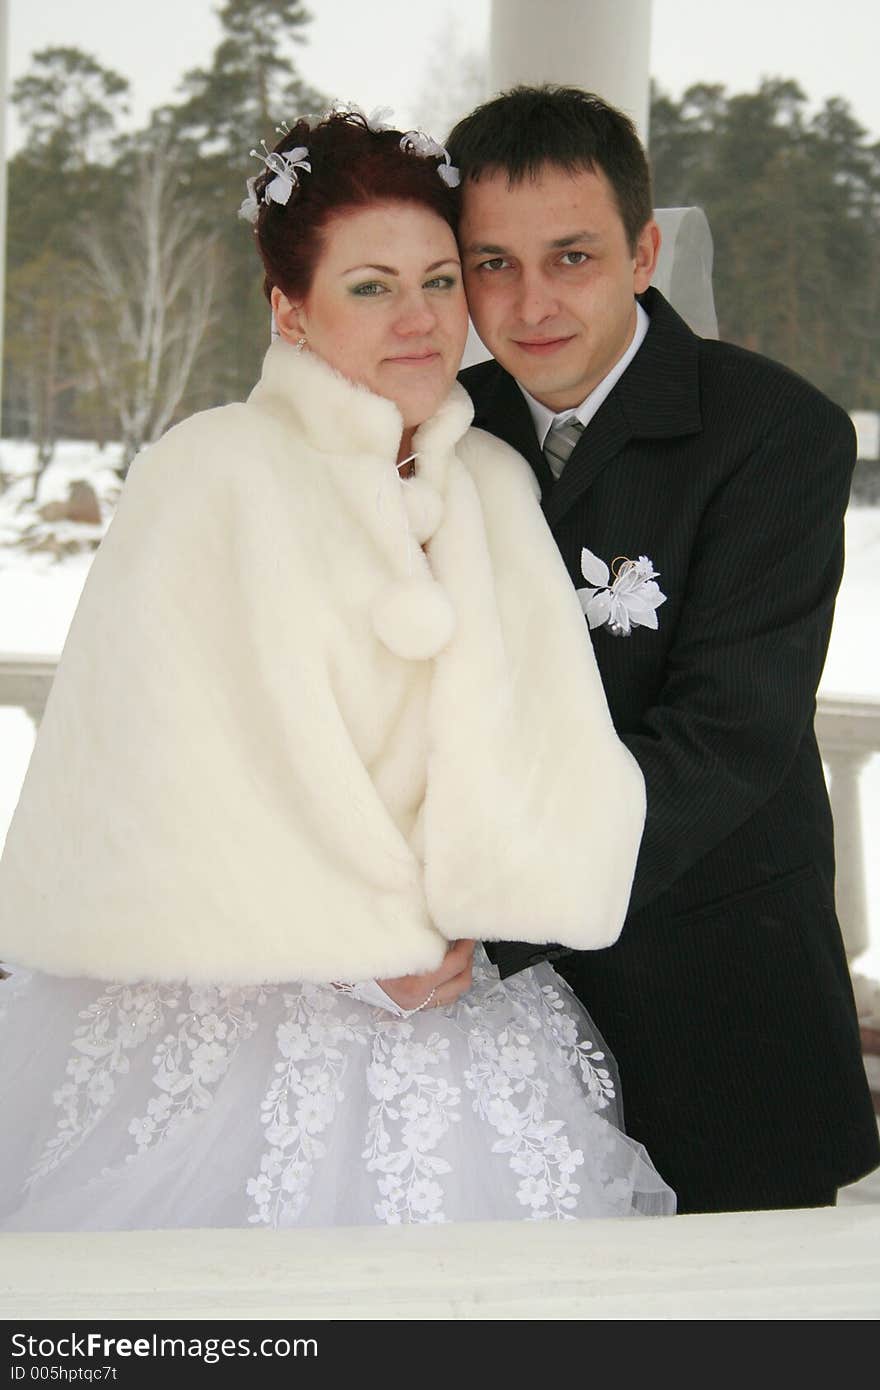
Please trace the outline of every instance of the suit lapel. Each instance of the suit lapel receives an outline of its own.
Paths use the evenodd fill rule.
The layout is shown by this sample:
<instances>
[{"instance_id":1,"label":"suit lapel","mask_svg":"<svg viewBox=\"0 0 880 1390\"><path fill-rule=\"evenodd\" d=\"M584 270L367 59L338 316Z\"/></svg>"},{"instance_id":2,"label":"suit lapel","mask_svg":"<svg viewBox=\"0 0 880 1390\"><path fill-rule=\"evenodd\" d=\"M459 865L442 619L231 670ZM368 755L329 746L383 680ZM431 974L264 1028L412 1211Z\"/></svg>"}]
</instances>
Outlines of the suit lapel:
<instances>
[{"instance_id":1,"label":"suit lapel","mask_svg":"<svg viewBox=\"0 0 880 1390\"><path fill-rule=\"evenodd\" d=\"M631 436L631 428L613 391L583 433L567 461L560 478L544 501L544 511L548 523L552 528L592 485L598 476L621 451Z\"/></svg>"},{"instance_id":2,"label":"suit lapel","mask_svg":"<svg viewBox=\"0 0 880 1390\"><path fill-rule=\"evenodd\" d=\"M538 480L545 503L554 490L555 480L538 442L530 412L521 391L512 377L497 364L494 378L477 405L473 423L507 442L529 462Z\"/></svg>"},{"instance_id":3,"label":"suit lapel","mask_svg":"<svg viewBox=\"0 0 880 1390\"><path fill-rule=\"evenodd\" d=\"M544 508L548 523L554 527L577 502L632 439L647 440L681 437L699 432L702 426L699 398L699 340L659 293L651 288L640 298L652 322L646 337L630 365L585 430Z\"/></svg>"}]
</instances>

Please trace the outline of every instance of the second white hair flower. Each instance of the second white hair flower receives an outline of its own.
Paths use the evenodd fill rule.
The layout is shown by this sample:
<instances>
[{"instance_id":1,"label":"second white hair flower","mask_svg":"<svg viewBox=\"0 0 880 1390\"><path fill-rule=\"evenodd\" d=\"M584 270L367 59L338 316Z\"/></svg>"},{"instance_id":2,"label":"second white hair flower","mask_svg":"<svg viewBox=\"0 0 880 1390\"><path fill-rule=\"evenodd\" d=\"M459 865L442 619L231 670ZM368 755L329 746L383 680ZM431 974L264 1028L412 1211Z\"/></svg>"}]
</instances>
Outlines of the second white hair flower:
<instances>
[{"instance_id":1,"label":"second white hair flower","mask_svg":"<svg viewBox=\"0 0 880 1390\"><path fill-rule=\"evenodd\" d=\"M657 609L667 599L655 581L659 576L648 556L641 556L635 561L623 557L612 583L608 566L588 549L583 547L581 554L581 569L590 586L576 590L591 630L605 624L614 636L630 636L633 627L641 625L656 630L658 626Z\"/></svg>"},{"instance_id":2,"label":"second white hair flower","mask_svg":"<svg viewBox=\"0 0 880 1390\"><path fill-rule=\"evenodd\" d=\"M457 187L460 182L459 170L451 164L451 159L447 150L430 136L419 130L411 130L403 135L400 141L400 146L403 151L425 157L442 158L443 162L437 168L437 172L443 181L450 187Z\"/></svg>"}]
</instances>

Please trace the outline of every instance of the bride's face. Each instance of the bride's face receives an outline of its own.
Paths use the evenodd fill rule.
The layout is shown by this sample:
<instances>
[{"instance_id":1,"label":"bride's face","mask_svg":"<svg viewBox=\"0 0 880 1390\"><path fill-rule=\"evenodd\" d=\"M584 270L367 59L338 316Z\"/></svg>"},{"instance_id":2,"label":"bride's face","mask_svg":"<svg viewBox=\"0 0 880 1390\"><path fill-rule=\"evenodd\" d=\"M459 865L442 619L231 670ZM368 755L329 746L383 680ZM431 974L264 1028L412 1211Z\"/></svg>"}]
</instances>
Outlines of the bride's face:
<instances>
[{"instance_id":1,"label":"bride's face","mask_svg":"<svg viewBox=\"0 0 880 1390\"><path fill-rule=\"evenodd\" d=\"M290 302L277 287L271 297L280 334L293 342L304 336L309 351L317 354L347 378L394 402L402 414L405 429L411 430L433 414L448 393L461 361L468 323L457 245L451 229L443 219L420 205L391 201L343 214L332 220L323 233L323 247L307 296L300 302Z\"/></svg>"}]
</instances>

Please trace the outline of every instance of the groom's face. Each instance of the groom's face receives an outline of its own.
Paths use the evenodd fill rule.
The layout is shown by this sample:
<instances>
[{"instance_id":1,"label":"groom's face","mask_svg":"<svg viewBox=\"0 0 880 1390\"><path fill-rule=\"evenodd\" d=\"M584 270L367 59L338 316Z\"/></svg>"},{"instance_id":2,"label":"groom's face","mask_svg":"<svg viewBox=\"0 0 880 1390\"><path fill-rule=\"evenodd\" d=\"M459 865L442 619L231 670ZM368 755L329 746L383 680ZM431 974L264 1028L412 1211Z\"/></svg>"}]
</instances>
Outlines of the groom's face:
<instances>
[{"instance_id":1,"label":"groom's face","mask_svg":"<svg viewBox=\"0 0 880 1390\"><path fill-rule=\"evenodd\" d=\"M547 164L536 179L526 178L511 186L504 171L484 173L478 181L464 181L460 238L465 283L472 319L479 335L494 356L533 396L555 412L580 405L627 349L635 327L635 295L648 287L656 261L660 236L653 222L648 223L631 249L611 186L602 171L568 171Z\"/></svg>"}]
</instances>

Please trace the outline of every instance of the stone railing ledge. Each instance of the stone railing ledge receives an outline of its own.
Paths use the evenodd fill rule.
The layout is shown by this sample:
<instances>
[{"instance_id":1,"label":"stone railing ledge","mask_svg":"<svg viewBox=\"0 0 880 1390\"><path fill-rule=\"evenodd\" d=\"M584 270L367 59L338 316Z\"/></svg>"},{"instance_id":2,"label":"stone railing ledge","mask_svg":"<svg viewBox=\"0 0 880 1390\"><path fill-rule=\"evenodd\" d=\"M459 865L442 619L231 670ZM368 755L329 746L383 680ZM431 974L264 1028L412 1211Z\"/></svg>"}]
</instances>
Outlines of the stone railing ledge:
<instances>
[{"instance_id":1,"label":"stone railing ledge","mask_svg":"<svg viewBox=\"0 0 880 1390\"><path fill-rule=\"evenodd\" d=\"M0 707L18 707L24 709L36 726L41 718L59 659L57 654L33 654L1 653L0 658Z\"/></svg>"},{"instance_id":2,"label":"stone railing ledge","mask_svg":"<svg viewBox=\"0 0 880 1390\"><path fill-rule=\"evenodd\" d=\"M824 750L834 747L867 754L880 750L880 700L872 700L864 696L841 694L820 695L818 699L815 726L817 737Z\"/></svg>"},{"instance_id":3,"label":"stone railing ledge","mask_svg":"<svg viewBox=\"0 0 880 1390\"><path fill-rule=\"evenodd\" d=\"M198 1319L490 1320L495 1319L870 1319L880 1313L880 1205L805 1211L714 1214L655 1219L477 1223L274 1231L263 1229L16 1235L0 1235L0 1306L4 1319Z\"/></svg>"}]
</instances>

